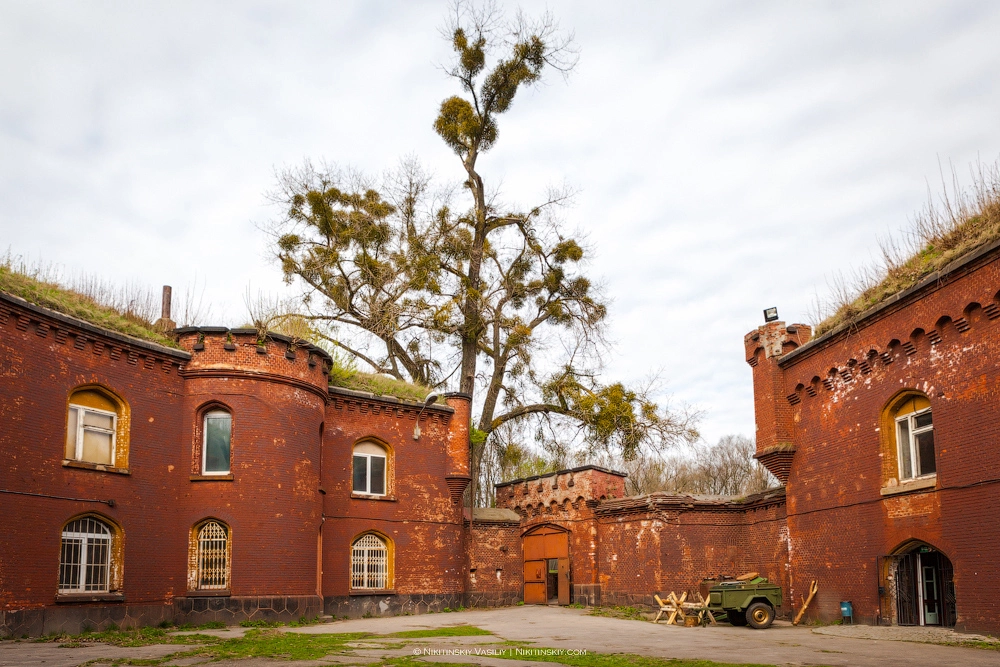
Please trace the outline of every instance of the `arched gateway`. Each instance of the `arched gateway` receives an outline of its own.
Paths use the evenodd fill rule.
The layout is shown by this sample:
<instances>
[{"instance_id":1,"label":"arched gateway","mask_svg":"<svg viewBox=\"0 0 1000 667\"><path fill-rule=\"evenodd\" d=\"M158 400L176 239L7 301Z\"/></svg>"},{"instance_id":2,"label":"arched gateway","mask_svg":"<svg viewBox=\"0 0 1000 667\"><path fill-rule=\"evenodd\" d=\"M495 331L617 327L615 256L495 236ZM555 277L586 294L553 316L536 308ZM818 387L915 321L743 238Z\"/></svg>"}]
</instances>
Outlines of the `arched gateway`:
<instances>
[{"instance_id":1,"label":"arched gateway","mask_svg":"<svg viewBox=\"0 0 1000 667\"><path fill-rule=\"evenodd\" d=\"M569 532L562 528L552 525L544 525L532 529L523 535L524 603L529 604L551 604L568 605L570 601Z\"/></svg>"},{"instance_id":2,"label":"arched gateway","mask_svg":"<svg viewBox=\"0 0 1000 667\"><path fill-rule=\"evenodd\" d=\"M946 555L928 544L918 541L910 541L897 548L893 554L883 557L880 569L880 615L884 623L900 625L917 625L950 627L956 625L956 602L952 564Z\"/></svg>"}]
</instances>

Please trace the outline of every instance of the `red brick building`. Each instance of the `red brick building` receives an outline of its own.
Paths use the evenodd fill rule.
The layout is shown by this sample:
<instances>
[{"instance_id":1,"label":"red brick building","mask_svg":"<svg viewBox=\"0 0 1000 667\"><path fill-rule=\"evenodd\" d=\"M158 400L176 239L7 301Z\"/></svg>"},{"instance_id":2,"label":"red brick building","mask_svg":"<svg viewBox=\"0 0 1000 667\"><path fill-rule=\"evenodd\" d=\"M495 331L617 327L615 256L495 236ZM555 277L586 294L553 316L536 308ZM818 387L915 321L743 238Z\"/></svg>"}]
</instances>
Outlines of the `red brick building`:
<instances>
[{"instance_id":1,"label":"red brick building","mask_svg":"<svg viewBox=\"0 0 1000 667\"><path fill-rule=\"evenodd\" d=\"M785 617L797 609L812 580L820 590L806 617L827 621L841 618L841 602L852 602L856 622L940 625L1000 633L1000 609L991 584L1000 577L1000 531L993 515L1000 509L1000 371L1000 242L962 258L841 327L813 339L809 326L767 323L745 336L746 358L753 371L758 457L784 486L746 498L697 498L662 493L626 498L623 473L587 466L499 484L496 508L463 512L461 499L469 477L469 397L452 393L443 404L425 405L330 387L326 352L281 336L207 327L176 330L177 349L129 338L0 293L0 507L8 521L0 536L0 633L21 635L113 625L311 616L416 613L448 607L533 603L649 604L653 592L695 590L704 577L757 571L783 587Z\"/></svg>"},{"instance_id":2,"label":"red brick building","mask_svg":"<svg viewBox=\"0 0 1000 667\"><path fill-rule=\"evenodd\" d=\"M499 484L496 503L507 513L474 516L472 543L488 545L471 551L479 604L523 595L526 601L559 601L561 584L569 586L573 599L599 604L648 604L654 592L695 590L703 576L757 571L783 587L785 617L798 609L813 580L820 589L805 618L829 622L841 618L841 602L851 602L855 623L955 626L968 631L1000 633L1000 606L991 584L1000 578L1000 528L994 516L1000 506L1000 248L998 241L967 255L852 320L813 340L809 326L768 323L745 336L746 358L754 377L757 457L783 484L781 488L746 498L697 498L659 494L626 498L621 474L588 467ZM538 548L527 543L536 532L543 535ZM561 580L564 559L569 583Z\"/></svg>"},{"instance_id":3,"label":"red brick building","mask_svg":"<svg viewBox=\"0 0 1000 667\"><path fill-rule=\"evenodd\" d=\"M145 343L0 293L0 506L7 521L0 535L0 633L18 635L107 626L239 619L258 617L290 620L324 613L417 612L463 604L466 565L461 496L468 481L469 397L449 394L445 404L426 405L329 387L329 355L317 348L274 334L259 340L257 331L191 327L175 331L179 349ZM418 416L422 434L414 439Z\"/></svg>"}]
</instances>

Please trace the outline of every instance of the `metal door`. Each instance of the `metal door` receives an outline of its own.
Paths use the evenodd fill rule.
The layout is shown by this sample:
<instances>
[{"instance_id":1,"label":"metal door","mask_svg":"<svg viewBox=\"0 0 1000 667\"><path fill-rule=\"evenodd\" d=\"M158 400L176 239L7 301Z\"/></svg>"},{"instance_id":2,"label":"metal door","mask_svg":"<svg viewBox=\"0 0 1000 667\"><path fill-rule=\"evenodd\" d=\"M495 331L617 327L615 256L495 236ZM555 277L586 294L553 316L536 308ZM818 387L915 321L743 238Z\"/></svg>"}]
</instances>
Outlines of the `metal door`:
<instances>
[{"instance_id":1,"label":"metal door","mask_svg":"<svg viewBox=\"0 0 1000 667\"><path fill-rule=\"evenodd\" d=\"M525 604L544 604L547 602L546 595L546 560L533 560L524 562L524 600Z\"/></svg>"},{"instance_id":2,"label":"metal door","mask_svg":"<svg viewBox=\"0 0 1000 667\"><path fill-rule=\"evenodd\" d=\"M559 527L544 525L533 530L522 538L524 565L524 603L529 604L545 604L549 602L549 596L558 600L558 604L570 604L570 589L568 541L569 533ZM551 581L549 575L549 561L553 563ZM561 561L565 561L564 567Z\"/></svg>"},{"instance_id":3,"label":"metal door","mask_svg":"<svg viewBox=\"0 0 1000 667\"><path fill-rule=\"evenodd\" d=\"M897 616L897 625L919 625L919 611L917 601L917 575L915 554L900 555L897 559L895 585Z\"/></svg>"},{"instance_id":4,"label":"metal door","mask_svg":"<svg viewBox=\"0 0 1000 667\"><path fill-rule=\"evenodd\" d=\"M568 558L560 558L558 561L558 601L559 605L568 605L570 602L570 570Z\"/></svg>"}]
</instances>

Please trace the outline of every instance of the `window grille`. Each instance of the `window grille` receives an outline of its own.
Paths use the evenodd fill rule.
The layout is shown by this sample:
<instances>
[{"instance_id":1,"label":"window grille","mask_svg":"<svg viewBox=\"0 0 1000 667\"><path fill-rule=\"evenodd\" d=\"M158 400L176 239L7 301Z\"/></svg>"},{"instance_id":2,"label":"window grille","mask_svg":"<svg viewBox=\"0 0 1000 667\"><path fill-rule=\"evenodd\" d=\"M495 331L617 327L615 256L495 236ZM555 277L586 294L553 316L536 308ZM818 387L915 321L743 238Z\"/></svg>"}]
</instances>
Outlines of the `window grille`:
<instances>
[{"instance_id":1,"label":"window grille","mask_svg":"<svg viewBox=\"0 0 1000 667\"><path fill-rule=\"evenodd\" d=\"M374 534L366 534L352 544L352 572L351 585L353 589L388 589L388 549L386 543Z\"/></svg>"},{"instance_id":2,"label":"window grille","mask_svg":"<svg viewBox=\"0 0 1000 667\"><path fill-rule=\"evenodd\" d=\"M228 533L227 528L215 521L209 521L198 530L197 557L197 581L199 590L224 590L228 588Z\"/></svg>"},{"instance_id":3,"label":"window grille","mask_svg":"<svg viewBox=\"0 0 1000 667\"><path fill-rule=\"evenodd\" d=\"M72 522L63 529L62 536L58 592L67 593L108 592L111 548L111 530L106 524L92 517L85 517Z\"/></svg>"}]
</instances>

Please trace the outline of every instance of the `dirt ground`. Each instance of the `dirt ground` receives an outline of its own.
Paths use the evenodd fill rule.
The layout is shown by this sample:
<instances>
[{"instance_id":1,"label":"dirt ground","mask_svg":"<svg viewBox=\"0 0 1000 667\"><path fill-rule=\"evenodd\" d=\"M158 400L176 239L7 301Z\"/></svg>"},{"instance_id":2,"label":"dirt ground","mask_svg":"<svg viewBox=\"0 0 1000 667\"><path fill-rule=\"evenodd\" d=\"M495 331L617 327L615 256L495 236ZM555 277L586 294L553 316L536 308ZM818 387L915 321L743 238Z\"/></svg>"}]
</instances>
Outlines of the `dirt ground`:
<instances>
[{"instance_id":1,"label":"dirt ground","mask_svg":"<svg viewBox=\"0 0 1000 667\"><path fill-rule=\"evenodd\" d=\"M1000 651L925 643L955 641L962 637L941 629L928 633L922 629L894 628L842 629L795 627L780 621L764 632L726 625L691 628L592 616L586 610L525 606L499 609L345 621L285 630L305 634L363 632L381 634L467 624L491 631L494 636L424 638L384 647L377 642L358 642L353 656L328 656L320 660L300 661L253 659L207 663L201 658L188 658L168 663L178 667L197 664L240 667L368 664L390 657L417 656L421 661L471 663L492 667L538 667L539 663L474 654L515 650L497 643L504 641L530 642L533 646L603 653L631 653L661 658L688 658L738 663L759 663L779 665L847 665L859 667L894 665L948 667L1000 666ZM63 649L57 643L0 642L0 667L74 667L95 659L156 658L178 651L179 646L162 645L127 649L99 644ZM218 632L224 636L239 636L240 628Z\"/></svg>"}]
</instances>

